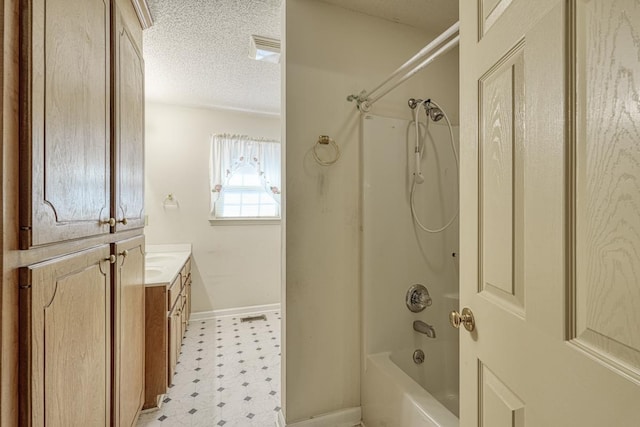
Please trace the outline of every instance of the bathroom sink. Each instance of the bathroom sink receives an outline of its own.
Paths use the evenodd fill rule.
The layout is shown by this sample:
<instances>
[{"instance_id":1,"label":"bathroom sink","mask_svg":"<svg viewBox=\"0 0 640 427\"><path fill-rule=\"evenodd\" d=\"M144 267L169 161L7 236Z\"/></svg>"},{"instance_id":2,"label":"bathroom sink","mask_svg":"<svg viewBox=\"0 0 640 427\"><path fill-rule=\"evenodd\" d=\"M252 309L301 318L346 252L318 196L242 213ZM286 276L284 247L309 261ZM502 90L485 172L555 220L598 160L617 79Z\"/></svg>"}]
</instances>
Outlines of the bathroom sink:
<instances>
[{"instance_id":1,"label":"bathroom sink","mask_svg":"<svg viewBox=\"0 0 640 427\"><path fill-rule=\"evenodd\" d=\"M145 257L148 263L149 262L156 262L161 263L167 261L175 260L176 258L175 256L159 253L147 253Z\"/></svg>"},{"instance_id":2,"label":"bathroom sink","mask_svg":"<svg viewBox=\"0 0 640 427\"><path fill-rule=\"evenodd\" d=\"M154 268L148 268L146 269L145 270L145 280L148 281L153 281L163 276L165 272L164 269Z\"/></svg>"},{"instance_id":3,"label":"bathroom sink","mask_svg":"<svg viewBox=\"0 0 640 427\"><path fill-rule=\"evenodd\" d=\"M190 250L184 250L180 247L177 249L161 251L153 250L145 252L145 284L155 285L172 282L178 275L190 255Z\"/></svg>"}]
</instances>

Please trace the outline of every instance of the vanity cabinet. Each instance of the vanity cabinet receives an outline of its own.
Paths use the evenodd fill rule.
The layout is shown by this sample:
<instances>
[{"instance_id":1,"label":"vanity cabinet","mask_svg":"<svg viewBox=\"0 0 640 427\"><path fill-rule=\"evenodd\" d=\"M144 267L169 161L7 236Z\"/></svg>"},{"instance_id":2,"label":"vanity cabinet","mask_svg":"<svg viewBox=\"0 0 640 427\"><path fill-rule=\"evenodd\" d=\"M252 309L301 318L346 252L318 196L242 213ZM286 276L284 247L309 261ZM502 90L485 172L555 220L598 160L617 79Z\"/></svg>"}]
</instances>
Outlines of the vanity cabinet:
<instances>
[{"instance_id":1,"label":"vanity cabinet","mask_svg":"<svg viewBox=\"0 0 640 427\"><path fill-rule=\"evenodd\" d=\"M20 426L109 426L111 404L111 294L112 256L108 244L20 269L20 371L23 376L19 383L20 405Z\"/></svg>"},{"instance_id":2,"label":"vanity cabinet","mask_svg":"<svg viewBox=\"0 0 640 427\"><path fill-rule=\"evenodd\" d=\"M183 338L190 318L191 296L191 258L189 257L170 283L161 283L147 286L145 291L146 295L145 310L145 327L146 331L145 340L146 349L145 366L145 390L144 409L158 407L158 401L172 383L176 367L180 354Z\"/></svg>"}]
</instances>

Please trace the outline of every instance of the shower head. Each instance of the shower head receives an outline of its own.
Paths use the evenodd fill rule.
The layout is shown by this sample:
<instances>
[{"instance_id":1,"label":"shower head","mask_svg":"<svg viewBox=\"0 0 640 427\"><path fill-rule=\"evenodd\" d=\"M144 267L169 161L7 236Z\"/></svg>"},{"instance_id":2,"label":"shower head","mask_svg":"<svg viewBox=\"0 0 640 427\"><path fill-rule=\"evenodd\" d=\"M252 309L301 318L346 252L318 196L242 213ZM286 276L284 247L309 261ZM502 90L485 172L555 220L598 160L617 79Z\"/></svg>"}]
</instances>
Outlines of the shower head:
<instances>
[{"instance_id":1,"label":"shower head","mask_svg":"<svg viewBox=\"0 0 640 427\"><path fill-rule=\"evenodd\" d=\"M439 121L440 120L444 117L444 115L441 109L437 107L432 105L430 100L425 101L425 112L430 119L435 122Z\"/></svg>"},{"instance_id":2,"label":"shower head","mask_svg":"<svg viewBox=\"0 0 640 427\"><path fill-rule=\"evenodd\" d=\"M430 118L435 122L439 121L440 120L444 117L443 112L438 108L432 107L428 112Z\"/></svg>"}]
</instances>

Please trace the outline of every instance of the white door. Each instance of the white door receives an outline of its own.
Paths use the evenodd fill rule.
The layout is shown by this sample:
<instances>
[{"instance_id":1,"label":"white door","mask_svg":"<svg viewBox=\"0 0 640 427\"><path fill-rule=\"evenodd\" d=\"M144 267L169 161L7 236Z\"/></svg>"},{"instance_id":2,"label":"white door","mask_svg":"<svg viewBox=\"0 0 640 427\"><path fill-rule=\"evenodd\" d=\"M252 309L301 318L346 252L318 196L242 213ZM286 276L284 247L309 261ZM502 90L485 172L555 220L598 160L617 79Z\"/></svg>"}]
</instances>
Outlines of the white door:
<instances>
[{"instance_id":1,"label":"white door","mask_svg":"<svg viewBox=\"0 0 640 427\"><path fill-rule=\"evenodd\" d=\"M476 329L472 333L460 328L461 374L461 427L640 426L640 1L634 0L465 0L460 2L461 40L460 52L461 68L461 307L469 307L475 316Z\"/></svg>"}]
</instances>

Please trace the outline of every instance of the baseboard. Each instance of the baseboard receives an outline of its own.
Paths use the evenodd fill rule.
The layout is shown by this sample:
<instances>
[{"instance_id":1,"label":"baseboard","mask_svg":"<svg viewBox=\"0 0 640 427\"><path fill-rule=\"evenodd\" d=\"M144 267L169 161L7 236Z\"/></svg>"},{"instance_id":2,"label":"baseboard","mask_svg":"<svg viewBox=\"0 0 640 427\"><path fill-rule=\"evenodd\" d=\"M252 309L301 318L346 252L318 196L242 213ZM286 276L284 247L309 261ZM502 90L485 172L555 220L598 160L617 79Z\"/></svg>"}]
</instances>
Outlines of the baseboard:
<instances>
[{"instance_id":1,"label":"baseboard","mask_svg":"<svg viewBox=\"0 0 640 427\"><path fill-rule=\"evenodd\" d=\"M316 416L310 419L299 421L294 423L286 424L282 410L278 411L276 423L276 427L353 427L361 425L361 407L354 407Z\"/></svg>"},{"instance_id":2,"label":"baseboard","mask_svg":"<svg viewBox=\"0 0 640 427\"><path fill-rule=\"evenodd\" d=\"M275 304L270 304L250 306L215 310L210 311L194 312L190 315L190 320L193 321L210 319L220 317L226 317L260 313L272 311L280 311L281 305L280 303L273 303Z\"/></svg>"}]
</instances>

